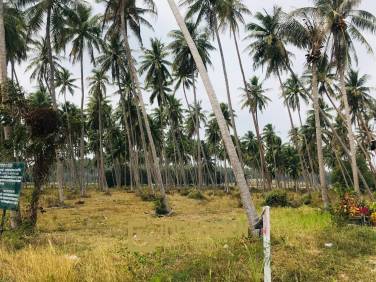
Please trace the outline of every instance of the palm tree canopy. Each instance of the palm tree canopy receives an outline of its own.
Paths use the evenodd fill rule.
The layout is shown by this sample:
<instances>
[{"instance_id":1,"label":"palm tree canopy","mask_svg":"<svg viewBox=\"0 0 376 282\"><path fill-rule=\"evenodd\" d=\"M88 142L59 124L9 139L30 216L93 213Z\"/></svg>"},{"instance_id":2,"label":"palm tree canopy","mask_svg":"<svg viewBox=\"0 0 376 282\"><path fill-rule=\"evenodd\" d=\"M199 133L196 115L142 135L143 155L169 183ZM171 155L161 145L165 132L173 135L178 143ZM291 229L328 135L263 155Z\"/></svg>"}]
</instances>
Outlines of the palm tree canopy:
<instances>
[{"instance_id":1,"label":"palm tree canopy","mask_svg":"<svg viewBox=\"0 0 376 282\"><path fill-rule=\"evenodd\" d=\"M247 90L246 88L247 93L243 94L243 102L242 109L244 108L248 108L252 111L256 113L258 111L263 111L266 107L268 103L268 102L272 100L265 95L264 95L268 90L263 87L263 82L259 80L258 76L253 76L247 84Z\"/></svg>"},{"instance_id":2,"label":"palm tree canopy","mask_svg":"<svg viewBox=\"0 0 376 282\"><path fill-rule=\"evenodd\" d=\"M253 59L253 65L255 69L260 67L262 68L266 67L266 75L267 77L273 74L277 74L287 69L287 67L290 63L290 59L293 55L286 48L287 40L281 32L281 26L283 23L283 17L284 15L280 7L274 7L271 14L265 11L264 13L258 12L255 15L256 21L249 23L246 27L248 34L246 39L251 41L247 48Z\"/></svg>"},{"instance_id":3,"label":"palm tree canopy","mask_svg":"<svg viewBox=\"0 0 376 282\"><path fill-rule=\"evenodd\" d=\"M309 99L306 94L304 90L301 86L298 80L299 79L293 76L289 78L288 78L284 85L284 92L283 90L284 98L284 102L290 106L293 110L299 110L301 107L301 101L302 101L306 104L308 103Z\"/></svg>"},{"instance_id":4,"label":"palm tree canopy","mask_svg":"<svg viewBox=\"0 0 376 282\"><path fill-rule=\"evenodd\" d=\"M150 100L152 104L157 95L158 103L161 106L165 97L170 91L168 86L172 78L168 67L172 64L168 60L168 50L165 45L160 40L156 39L151 39L151 45L150 49L144 50L144 53L139 71L142 74L146 73L145 78L146 88L153 90L153 94Z\"/></svg>"},{"instance_id":5,"label":"palm tree canopy","mask_svg":"<svg viewBox=\"0 0 376 282\"><path fill-rule=\"evenodd\" d=\"M75 83L77 79L73 78L72 79L72 74L68 69L64 68L63 68L57 72L56 77L56 82L55 82L57 87L60 87L60 94L64 95L65 94L68 92L72 95L74 94L74 90L77 88L78 88L75 84Z\"/></svg>"},{"instance_id":6,"label":"palm tree canopy","mask_svg":"<svg viewBox=\"0 0 376 282\"><path fill-rule=\"evenodd\" d=\"M245 23L244 15L250 15L251 13L250 11L245 4L243 4L241 0L226 0L228 1L223 1L223 5L221 5L219 13L219 27L225 29L228 27L231 31L238 32L239 30L239 24L244 25Z\"/></svg>"},{"instance_id":7,"label":"palm tree canopy","mask_svg":"<svg viewBox=\"0 0 376 282\"><path fill-rule=\"evenodd\" d=\"M92 8L89 6L83 4L79 4L75 6L75 8L70 10L66 12L66 25L63 29L62 34L62 39L57 48L64 48L69 41L72 45L70 53L70 58L71 56L73 62L75 62L82 59L84 49L87 49L89 53L92 62L95 62L94 55L94 50L99 50L102 42L100 38L101 30L99 22L99 16L92 16Z\"/></svg>"},{"instance_id":8,"label":"palm tree canopy","mask_svg":"<svg viewBox=\"0 0 376 282\"><path fill-rule=\"evenodd\" d=\"M348 74L346 78L346 89L349 101L350 109L352 116L353 123L354 122L358 114L362 113L363 115L372 105L373 99L371 96L371 88L367 84L369 79L369 75L360 75L358 71L351 69Z\"/></svg>"},{"instance_id":9,"label":"palm tree canopy","mask_svg":"<svg viewBox=\"0 0 376 282\"><path fill-rule=\"evenodd\" d=\"M183 33L179 30L174 30L169 33L169 35L172 39L172 42L168 46L174 59L173 60L173 67L174 73L181 75L192 75L197 72L197 68L190 50L184 37ZM209 52L215 49L211 43L209 39L209 35L207 29L201 29L192 22L187 22L186 24L189 31L203 61L205 65L212 65Z\"/></svg>"},{"instance_id":10,"label":"palm tree canopy","mask_svg":"<svg viewBox=\"0 0 376 282\"><path fill-rule=\"evenodd\" d=\"M130 30L134 33L141 44L142 44L141 26L145 26L153 30L152 24L148 21L146 17L152 15L156 15L156 8L153 0L145 0L141 1L131 0L127 1L119 0L100 0L100 2L104 2L105 6L105 12L103 18L103 24L108 24L109 26L105 37L117 37L121 32L121 8L124 3L124 14L126 29L127 31Z\"/></svg>"}]
</instances>

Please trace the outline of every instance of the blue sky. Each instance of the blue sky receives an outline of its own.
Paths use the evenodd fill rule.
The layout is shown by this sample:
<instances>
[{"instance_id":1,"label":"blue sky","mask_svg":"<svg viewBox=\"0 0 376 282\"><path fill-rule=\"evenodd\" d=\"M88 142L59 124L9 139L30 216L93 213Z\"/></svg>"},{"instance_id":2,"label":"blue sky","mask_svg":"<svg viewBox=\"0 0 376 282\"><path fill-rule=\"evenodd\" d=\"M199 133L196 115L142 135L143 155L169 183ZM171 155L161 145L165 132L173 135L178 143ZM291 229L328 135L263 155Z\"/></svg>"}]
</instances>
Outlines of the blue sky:
<instances>
[{"instance_id":1,"label":"blue sky","mask_svg":"<svg viewBox=\"0 0 376 282\"><path fill-rule=\"evenodd\" d=\"M243 135L247 130L254 130L250 115L247 110L241 110L241 93L242 81L238 64L233 40L228 34L224 33L222 39L226 57L225 58L229 75L230 86L233 105L237 115L236 121L239 135ZM272 123L275 127L276 131L286 140L288 131L290 128L287 111L281 104L279 84L276 78L270 77L264 81L265 88L270 89L267 93L268 97L272 100L265 112L260 115L260 123L262 127L268 123ZM169 42L168 32L178 27L168 5L166 0L155 0L158 10L158 16L150 19L153 24L154 30L150 30L144 29L143 36L145 47L149 46L150 38L156 37L167 43ZM243 1L253 13L264 9L270 12L274 5L280 6L287 11L300 7L312 5L312 1L308 0L266 0L262 1L250 0ZM211 54L213 65L209 70L210 77L214 85L219 100L225 102L227 101L223 76L219 52L217 50ZM362 73L366 73L372 76L370 82L371 86L376 86L376 79L374 73L376 59L375 55L368 54L364 48L360 47L358 49L359 63L358 67ZM261 70L253 70L252 65L252 61L248 54L244 51L242 57L247 77L257 75L264 80L265 76ZM17 68L22 85L28 90L32 90L35 86L35 82L29 80L29 75L25 70L26 63ZM304 52L291 48L290 49L294 54L294 69L299 73L303 72L305 61ZM205 91L200 80L198 87L198 96L208 114L211 110ZM360 8L376 14L376 0L363 0ZM75 78L79 78L80 73L78 64L72 66L68 61L62 63L69 68L73 73ZM104 8L94 0L90 0L94 13L103 13ZM142 54L137 41L131 40L132 47L134 51L135 56ZM109 87L108 95L115 106L119 98L111 93L116 90ZM92 68L87 57L85 60L85 77L88 77ZM78 105L80 100L80 90L73 96L68 99ZM376 48L376 35L367 35L367 38L375 50ZM241 49L245 50L247 42L240 40ZM149 103L149 93L144 93L145 102ZM183 104L185 104L182 94L178 92L177 96L181 99ZM240 36L241 39L245 37L244 30L241 29ZM252 16L246 17L246 22L251 22ZM295 123L298 124L298 119L295 115ZM88 82L84 81L87 89ZM213 41L214 46L218 46ZM192 97L187 97L192 101ZM79 86L79 80L76 85Z\"/></svg>"}]
</instances>

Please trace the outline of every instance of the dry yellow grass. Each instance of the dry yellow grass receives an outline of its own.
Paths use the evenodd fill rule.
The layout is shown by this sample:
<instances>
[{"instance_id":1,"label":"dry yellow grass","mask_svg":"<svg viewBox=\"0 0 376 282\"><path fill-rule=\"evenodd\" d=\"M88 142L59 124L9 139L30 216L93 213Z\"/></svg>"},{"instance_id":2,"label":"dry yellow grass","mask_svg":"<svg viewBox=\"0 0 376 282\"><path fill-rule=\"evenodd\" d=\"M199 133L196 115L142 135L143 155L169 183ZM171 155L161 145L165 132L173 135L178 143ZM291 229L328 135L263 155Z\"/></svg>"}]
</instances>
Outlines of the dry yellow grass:
<instances>
[{"instance_id":1,"label":"dry yellow grass","mask_svg":"<svg viewBox=\"0 0 376 282\"><path fill-rule=\"evenodd\" d=\"M141 201L136 195L122 191L114 191L110 197L91 190L91 197L87 198L84 205L74 204L78 199L66 201L70 208L46 208L46 199L52 195L46 195L42 203L47 212L40 214L37 233L31 236L21 236L17 244L8 243L14 234L6 232L0 250L0 281L250 281L260 281L262 274L262 251L260 241L249 242L243 238L247 231L246 219L235 197L227 196L206 196L209 200L203 201L189 199L176 193L169 196L175 213L172 217L163 218L155 217L153 203ZM373 263L376 253L376 233L372 229L355 227L340 228L333 226L329 215L314 208L305 206L298 209L286 208L272 208L273 277L277 281L347 281L371 281L375 267ZM255 198L258 206L262 203L262 194L256 194ZM335 244L332 249L326 249L323 244L329 241ZM356 238L362 238L361 243Z\"/></svg>"}]
</instances>

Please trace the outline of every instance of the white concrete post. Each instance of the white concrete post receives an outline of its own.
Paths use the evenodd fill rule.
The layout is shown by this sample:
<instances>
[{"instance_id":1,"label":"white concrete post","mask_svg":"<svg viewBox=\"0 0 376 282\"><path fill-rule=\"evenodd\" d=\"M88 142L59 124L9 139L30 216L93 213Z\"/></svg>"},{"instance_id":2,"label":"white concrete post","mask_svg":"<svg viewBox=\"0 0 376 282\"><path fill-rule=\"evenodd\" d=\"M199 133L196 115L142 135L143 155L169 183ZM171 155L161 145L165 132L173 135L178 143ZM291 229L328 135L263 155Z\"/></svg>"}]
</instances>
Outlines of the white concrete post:
<instances>
[{"instance_id":1,"label":"white concrete post","mask_svg":"<svg viewBox=\"0 0 376 282\"><path fill-rule=\"evenodd\" d=\"M263 227L262 231L263 237L264 260L264 282L271 282L271 253L270 232L270 207L266 205L263 209Z\"/></svg>"}]
</instances>

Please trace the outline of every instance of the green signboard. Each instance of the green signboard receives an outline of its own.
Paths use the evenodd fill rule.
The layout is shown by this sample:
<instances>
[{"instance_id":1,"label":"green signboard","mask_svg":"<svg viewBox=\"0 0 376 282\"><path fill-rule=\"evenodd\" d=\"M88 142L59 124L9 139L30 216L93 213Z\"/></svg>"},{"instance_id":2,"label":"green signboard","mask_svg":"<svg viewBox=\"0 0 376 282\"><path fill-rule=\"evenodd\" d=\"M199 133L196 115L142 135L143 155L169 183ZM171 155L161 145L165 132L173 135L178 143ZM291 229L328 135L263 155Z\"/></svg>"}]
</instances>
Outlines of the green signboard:
<instances>
[{"instance_id":1,"label":"green signboard","mask_svg":"<svg viewBox=\"0 0 376 282\"><path fill-rule=\"evenodd\" d=\"M0 209L9 210L17 210L18 206L21 189L22 179L24 173L25 167L25 163L0 163Z\"/></svg>"}]
</instances>

